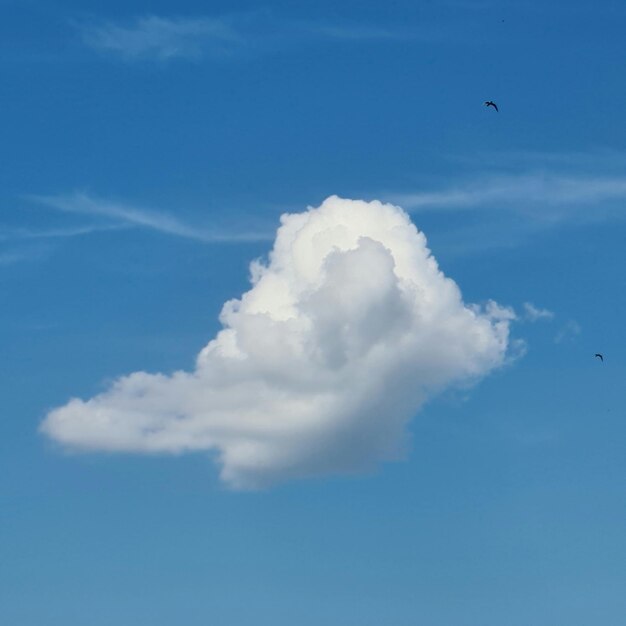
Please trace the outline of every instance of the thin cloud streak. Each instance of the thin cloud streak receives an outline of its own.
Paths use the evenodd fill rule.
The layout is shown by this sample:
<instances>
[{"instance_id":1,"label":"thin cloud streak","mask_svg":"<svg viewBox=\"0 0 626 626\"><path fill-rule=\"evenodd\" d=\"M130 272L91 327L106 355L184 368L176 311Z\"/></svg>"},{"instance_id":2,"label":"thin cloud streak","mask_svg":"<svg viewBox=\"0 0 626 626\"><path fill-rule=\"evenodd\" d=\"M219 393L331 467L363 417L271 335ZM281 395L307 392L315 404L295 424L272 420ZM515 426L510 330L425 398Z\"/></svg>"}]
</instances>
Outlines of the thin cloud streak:
<instances>
[{"instance_id":1,"label":"thin cloud streak","mask_svg":"<svg viewBox=\"0 0 626 626\"><path fill-rule=\"evenodd\" d=\"M581 333L582 329L580 325L574 320L569 320L559 331L556 335L554 339L554 343L559 344L565 341L569 341L573 340Z\"/></svg>"},{"instance_id":2,"label":"thin cloud streak","mask_svg":"<svg viewBox=\"0 0 626 626\"><path fill-rule=\"evenodd\" d=\"M524 319L531 322L535 322L541 320L550 320L554 318L555 314L551 311L547 309L542 309L529 302L523 302L524 314Z\"/></svg>"},{"instance_id":3,"label":"thin cloud streak","mask_svg":"<svg viewBox=\"0 0 626 626\"><path fill-rule=\"evenodd\" d=\"M0 267L6 267L25 262L37 261L47 256L50 251L49 246L33 246L16 249L11 249L6 251L0 252Z\"/></svg>"},{"instance_id":4,"label":"thin cloud streak","mask_svg":"<svg viewBox=\"0 0 626 626\"><path fill-rule=\"evenodd\" d=\"M27 260L31 260L32 256L25 252L7 252L5 253L0 253L0 266L6 266L21 262Z\"/></svg>"},{"instance_id":5,"label":"thin cloud streak","mask_svg":"<svg viewBox=\"0 0 626 626\"><path fill-rule=\"evenodd\" d=\"M91 225L79 227L55 229L36 231L22 228L12 229L7 229L0 231L0 240L4 241L24 239L45 239L68 238L81 236L97 232L128 229L129 225Z\"/></svg>"},{"instance_id":6,"label":"thin cloud streak","mask_svg":"<svg viewBox=\"0 0 626 626\"><path fill-rule=\"evenodd\" d=\"M442 187L409 192L376 191L372 194L402 207L410 213L427 215L435 219L431 229L431 241L437 241L440 252L444 249L448 255L463 256L493 249L518 247L558 226L588 224L625 219L626 177L621 173L625 170L616 164L622 162L609 158L613 153L601 153L596 160L595 155L571 154L504 154L500 155L500 168L508 168L508 173L483 172L456 178L449 177ZM529 161L550 162L554 164L519 170L518 166ZM454 212L459 219L463 213L469 219L439 220L435 218ZM517 168L520 173L509 173Z\"/></svg>"},{"instance_id":7,"label":"thin cloud streak","mask_svg":"<svg viewBox=\"0 0 626 626\"><path fill-rule=\"evenodd\" d=\"M226 20L221 18L164 18L153 15L137 18L134 23L124 25L109 21L96 25L85 25L80 27L83 40L90 47L119 55L130 60L145 57L152 57L163 60L175 57L188 58L196 58L208 51L217 54L226 54L231 46L243 44L243 40Z\"/></svg>"},{"instance_id":8,"label":"thin cloud streak","mask_svg":"<svg viewBox=\"0 0 626 626\"><path fill-rule=\"evenodd\" d=\"M348 26L326 25L316 25L308 28L312 32L333 39L351 41L395 40L409 38L411 35L380 28L367 26Z\"/></svg>"},{"instance_id":9,"label":"thin cloud streak","mask_svg":"<svg viewBox=\"0 0 626 626\"><path fill-rule=\"evenodd\" d=\"M204 57L223 58L252 49L257 52L264 47L295 45L317 40L353 42L384 41L431 38L432 34L425 32L421 35L401 29L388 29L369 24L311 22L280 18L267 11L252 11L218 16L176 17L167 17L152 15L137 17L132 21L122 22L107 21L75 24L85 44L93 49L112 54L129 61L150 59L164 61L175 58L192 60Z\"/></svg>"},{"instance_id":10,"label":"thin cloud streak","mask_svg":"<svg viewBox=\"0 0 626 626\"><path fill-rule=\"evenodd\" d=\"M49 208L63 212L101 217L117 221L122 224L150 229L167 234L208 243L229 242L264 241L272 238L269 233L227 233L211 231L184 223L173 216L166 213L108 201L93 197L83 193L77 192L72 194L51 196L39 195L31 195L27 198Z\"/></svg>"},{"instance_id":11,"label":"thin cloud streak","mask_svg":"<svg viewBox=\"0 0 626 626\"><path fill-rule=\"evenodd\" d=\"M441 190L425 192L387 194L386 197L410 211L424 211L476 209L492 210L509 208L531 212L534 207L549 208L553 210L541 214L542 218L562 216L562 212L554 210L565 207L578 207L626 199L626 177L614 176L609 177L591 176L586 177L546 173L542 172L519 175L501 175L487 176Z\"/></svg>"}]
</instances>

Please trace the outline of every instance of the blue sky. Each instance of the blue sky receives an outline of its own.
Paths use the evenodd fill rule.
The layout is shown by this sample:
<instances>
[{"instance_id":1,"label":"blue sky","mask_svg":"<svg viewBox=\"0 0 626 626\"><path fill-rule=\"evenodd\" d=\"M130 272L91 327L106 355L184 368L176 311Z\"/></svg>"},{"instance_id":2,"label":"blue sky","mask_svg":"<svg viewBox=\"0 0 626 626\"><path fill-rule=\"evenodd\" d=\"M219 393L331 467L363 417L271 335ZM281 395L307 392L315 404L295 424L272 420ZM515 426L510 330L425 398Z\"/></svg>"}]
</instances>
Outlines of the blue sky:
<instances>
[{"instance_id":1,"label":"blue sky","mask_svg":"<svg viewBox=\"0 0 626 626\"><path fill-rule=\"evenodd\" d=\"M107 2L0 2L0 125L0 398L0 619L9 624L206 624L405 624L481 626L621 624L625 613L624 360L626 151L624 57L625 10L618 2L404 2L318 2ZM440 266L459 286L466 302L496 301L517 311L511 340L525 342L526 353L469 388L451 387L425 404L408 424L412 442L406 459L347 476L335 471L243 493L224 486L210 454L146 455L68 452L37 431L48 412L73 397L92 398L123 374L193 369L195 356L219 330L222 305L249 289L249 263L270 251L282 212L298 213L333 195L401 204L425 235ZM532 322L524 302L553 313ZM486 99L498 102L500 113L482 106Z\"/></svg>"}]
</instances>

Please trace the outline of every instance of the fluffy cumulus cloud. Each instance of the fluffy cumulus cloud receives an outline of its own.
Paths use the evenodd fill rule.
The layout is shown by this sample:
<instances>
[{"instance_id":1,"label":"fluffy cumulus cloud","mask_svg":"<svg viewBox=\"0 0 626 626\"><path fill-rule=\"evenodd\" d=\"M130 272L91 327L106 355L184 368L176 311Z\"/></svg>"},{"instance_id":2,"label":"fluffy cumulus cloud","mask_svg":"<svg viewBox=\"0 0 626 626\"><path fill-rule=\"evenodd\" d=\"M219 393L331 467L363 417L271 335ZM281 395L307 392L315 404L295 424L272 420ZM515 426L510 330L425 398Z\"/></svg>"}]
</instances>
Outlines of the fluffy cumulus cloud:
<instances>
[{"instance_id":1,"label":"fluffy cumulus cloud","mask_svg":"<svg viewBox=\"0 0 626 626\"><path fill-rule=\"evenodd\" d=\"M267 263L251 263L251 288L242 297L225 303L220 317L223 328L198 354L195 370L168 375L137 372L116 381L107 391L88 400L74 399L47 414L41 428L46 435L75 450L141 453L178 453L209 450L219 466L221 478L233 488L256 488L287 479L333 473L353 473L372 467L377 462L401 457L406 448L406 423L428 398L447 387L474 382L505 362L512 312L491 302L484 307L464 304L458 286L441 272L423 237L404 212L394 205L329 197L321 206L302 213L284 215Z\"/></svg>"}]
</instances>

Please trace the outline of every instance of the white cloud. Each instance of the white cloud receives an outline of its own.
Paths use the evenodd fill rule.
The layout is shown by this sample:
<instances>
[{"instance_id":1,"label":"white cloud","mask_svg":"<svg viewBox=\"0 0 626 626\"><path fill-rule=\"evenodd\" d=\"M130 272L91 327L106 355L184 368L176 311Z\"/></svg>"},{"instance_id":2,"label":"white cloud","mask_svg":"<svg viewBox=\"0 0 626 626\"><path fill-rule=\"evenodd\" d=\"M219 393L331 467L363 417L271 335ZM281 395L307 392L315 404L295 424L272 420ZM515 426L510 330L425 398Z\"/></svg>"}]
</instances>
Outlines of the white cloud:
<instances>
[{"instance_id":1,"label":"white cloud","mask_svg":"<svg viewBox=\"0 0 626 626\"><path fill-rule=\"evenodd\" d=\"M533 322L538 321L544 319L546 320L554 318L554 313L546 309L542 309L535 306L531 302L526 302L523 304L525 316L524 317L529 321Z\"/></svg>"},{"instance_id":2,"label":"white cloud","mask_svg":"<svg viewBox=\"0 0 626 626\"><path fill-rule=\"evenodd\" d=\"M252 288L239 299L226 302L221 313L222 331L198 354L195 371L167 375L138 372L119 379L107 391L88 400L75 399L47 414L40 430L64 446L85 451L156 453L211 451L221 469L221 479L234 488L253 488L298 477L362 471L380 461L398 458L406 449L406 424L426 400L447 387L475 382L505 361L509 344L509 324L515 313L492 302L484 308L465 305L455 282L444 276L427 247L426 240L402 210L386 203L345 200L332 196L318 208L283 216L268 263L251 263Z\"/></svg>"}]
</instances>

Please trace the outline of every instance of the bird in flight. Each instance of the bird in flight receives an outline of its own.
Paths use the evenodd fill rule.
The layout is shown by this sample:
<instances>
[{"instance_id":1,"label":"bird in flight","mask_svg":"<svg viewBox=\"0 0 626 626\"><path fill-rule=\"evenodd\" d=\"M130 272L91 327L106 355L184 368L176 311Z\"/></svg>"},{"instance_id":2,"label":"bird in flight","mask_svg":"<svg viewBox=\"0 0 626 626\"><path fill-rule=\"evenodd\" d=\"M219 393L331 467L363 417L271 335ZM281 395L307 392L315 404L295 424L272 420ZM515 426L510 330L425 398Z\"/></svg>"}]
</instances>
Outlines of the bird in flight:
<instances>
[{"instance_id":1,"label":"bird in flight","mask_svg":"<svg viewBox=\"0 0 626 626\"><path fill-rule=\"evenodd\" d=\"M600 359L603 363L603 355L599 353L597 353L596 352L595 357L600 358Z\"/></svg>"},{"instance_id":2,"label":"bird in flight","mask_svg":"<svg viewBox=\"0 0 626 626\"><path fill-rule=\"evenodd\" d=\"M484 105L488 107L491 106L498 112L499 111L497 106L495 102L491 101L485 101Z\"/></svg>"}]
</instances>

